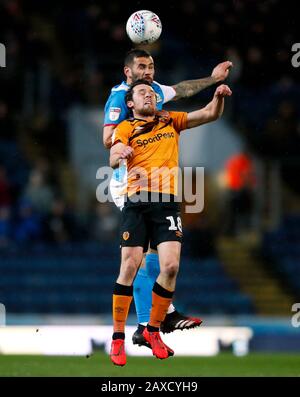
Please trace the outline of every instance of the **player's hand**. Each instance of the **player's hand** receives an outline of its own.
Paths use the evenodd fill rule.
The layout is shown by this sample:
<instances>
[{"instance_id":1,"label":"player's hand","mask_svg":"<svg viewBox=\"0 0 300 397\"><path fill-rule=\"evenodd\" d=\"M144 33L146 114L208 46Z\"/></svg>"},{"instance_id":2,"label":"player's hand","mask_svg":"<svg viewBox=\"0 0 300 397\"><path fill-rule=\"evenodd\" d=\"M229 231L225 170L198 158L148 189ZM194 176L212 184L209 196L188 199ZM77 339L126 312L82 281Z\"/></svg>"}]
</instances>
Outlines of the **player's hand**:
<instances>
[{"instance_id":1,"label":"player's hand","mask_svg":"<svg viewBox=\"0 0 300 397\"><path fill-rule=\"evenodd\" d=\"M226 61L217 65L213 70L211 76L214 78L216 82L219 82L225 80L228 76L230 68L233 66L232 62L228 61Z\"/></svg>"},{"instance_id":2,"label":"player's hand","mask_svg":"<svg viewBox=\"0 0 300 397\"><path fill-rule=\"evenodd\" d=\"M126 146L120 154L120 158L123 159L128 159L132 157L133 155L134 150L130 146Z\"/></svg>"},{"instance_id":3,"label":"player's hand","mask_svg":"<svg viewBox=\"0 0 300 397\"><path fill-rule=\"evenodd\" d=\"M221 97L230 96L232 95L232 91L231 90L227 85L223 84L219 86L218 86L215 92L215 96L217 97Z\"/></svg>"}]
</instances>

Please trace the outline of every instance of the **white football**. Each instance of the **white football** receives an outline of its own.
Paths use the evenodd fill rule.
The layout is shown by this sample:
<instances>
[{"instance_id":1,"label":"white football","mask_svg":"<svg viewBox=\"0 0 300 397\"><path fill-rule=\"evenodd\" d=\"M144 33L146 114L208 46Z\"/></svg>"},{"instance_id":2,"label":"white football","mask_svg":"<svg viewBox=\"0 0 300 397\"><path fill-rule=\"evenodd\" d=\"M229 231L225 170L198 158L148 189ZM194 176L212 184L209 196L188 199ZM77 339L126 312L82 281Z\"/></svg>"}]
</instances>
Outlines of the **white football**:
<instances>
[{"instance_id":1,"label":"white football","mask_svg":"<svg viewBox=\"0 0 300 397\"><path fill-rule=\"evenodd\" d=\"M133 43L140 44L149 44L154 42L160 37L162 30L162 25L160 20L158 16L154 13L150 11L146 10L141 10L133 13L129 18L126 25L126 31L130 39Z\"/></svg>"}]
</instances>

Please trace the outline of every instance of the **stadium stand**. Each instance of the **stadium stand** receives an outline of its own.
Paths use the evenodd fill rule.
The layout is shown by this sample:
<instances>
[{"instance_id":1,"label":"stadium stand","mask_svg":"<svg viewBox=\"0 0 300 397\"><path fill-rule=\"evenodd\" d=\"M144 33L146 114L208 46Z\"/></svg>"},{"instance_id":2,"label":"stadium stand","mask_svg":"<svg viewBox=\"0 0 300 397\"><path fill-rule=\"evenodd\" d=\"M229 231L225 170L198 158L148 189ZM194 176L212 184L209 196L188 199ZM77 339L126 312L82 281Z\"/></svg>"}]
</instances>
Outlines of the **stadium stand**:
<instances>
[{"instance_id":1,"label":"stadium stand","mask_svg":"<svg viewBox=\"0 0 300 397\"><path fill-rule=\"evenodd\" d=\"M266 258L272 263L273 270L284 283L285 287L291 291L295 298L299 299L300 295L300 282L298 277L300 266L300 241L299 237L300 221L300 215L288 215L283 218L281 223L276 230L265 233L262 243L262 249Z\"/></svg>"},{"instance_id":2,"label":"stadium stand","mask_svg":"<svg viewBox=\"0 0 300 397\"><path fill-rule=\"evenodd\" d=\"M75 197L76 175L70 167L68 112L75 106L102 108L112 86L119 82L123 56L131 48L124 27L124 19L132 11L126 2L112 0L108 3L89 1L76 1L70 6L61 2L12 0L0 3L0 36L7 48L8 60L0 75L0 170L0 302L5 302L8 313L105 313L111 310L111 290L119 262L117 222L115 221L108 241L98 232L108 216L106 210L96 209L94 194L89 208L81 208ZM280 8L280 0L272 0L261 2L186 1L171 2L169 9L161 6L159 14L163 24L169 20L170 9L174 10L172 23L163 33L163 40L150 49L156 60L157 78L167 84L208 75L217 62L233 57L235 66L228 82L234 93L231 104L226 111L226 117L236 128L255 154L265 165L275 160L280 166L280 184L284 182L299 196L298 178L300 165L299 158L300 141L299 136L300 95L299 70L290 66L291 38L295 36L298 21L289 18L293 13L290 8ZM241 290L239 278L231 276L216 252L208 250L207 256L196 258L184 254L175 298L181 310L206 314L249 314L257 312L252 297ZM299 217L285 218L279 230L264 232L262 250L279 278L296 297L300 295L299 277L294 276L299 268ZM61 200L65 209L54 213L52 204L43 214L24 198L32 176L38 172L43 183L38 182L40 194L44 183L48 187L53 201ZM63 222L63 233L51 234L47 225L50 219ZM205 102L213 92L209 89L201 93L201 101ZM213 238L218 239L221 232L212 227ZM193 104L191 100L185 100L185 106ZM199 24L199 15L204 17L204 22ZM222 226L223 219L219 217L217 223ZM276 51L269 45L275 42ZM238 25L239 35L235 33Z\"/></svg>"},{"instance_id":3,"label":"stadium stand","mask_svg":"<svg viewBox=\"0 0 300 397\"><path fill-rule=\"evenodd\" d=\"M7 311L14 313L75 314L101 314L109 312L111 305L110 290L119 264L119 253L116 243L107 243L102 246L94 242L75 244L69 244L59 247L50 247L44 244L35 245L32 249L14 250L1 255L1 267L3 275L0 281L0 301L6 302ZM227 275L219 261L215 258L193 259L184 257L181 266L181 272L176 293L176 300L181 308L189 312L199 312L209 314L230 314L253 313L254 309L250 298L240 292L238 284Z\"/></svg>"}]
</instances>

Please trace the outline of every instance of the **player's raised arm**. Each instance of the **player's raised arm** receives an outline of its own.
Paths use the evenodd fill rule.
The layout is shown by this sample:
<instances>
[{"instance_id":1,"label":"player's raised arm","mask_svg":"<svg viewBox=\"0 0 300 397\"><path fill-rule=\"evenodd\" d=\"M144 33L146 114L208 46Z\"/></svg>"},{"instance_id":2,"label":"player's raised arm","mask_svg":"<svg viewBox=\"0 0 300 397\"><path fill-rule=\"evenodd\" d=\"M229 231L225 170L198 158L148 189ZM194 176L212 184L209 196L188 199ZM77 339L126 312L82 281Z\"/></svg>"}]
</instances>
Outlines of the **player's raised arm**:
<instances>
[{"instance_id":1,"label":"player's raised arm","mask_svg":"<svg viewBox=\"0 0 300 397\"><path fill-rule=\"evenodd\" d=\"M117 143L111 147L110 152L110 166L113 168L118 168L120 164L120 160L124 159L128 159L132 157L133 155L133 150L130 146L126 146L123 142L119 142Z\"/></svg>"},{"instance_id":2,"label":"player's raised arm","mask_svg":"<svg viewBox=\"0 0 300 397\"><path fill-rule=\"evenodd\" d=\"M191 128L213 121L217 119L222 115L224 108L224 96L231 96L232 92L228 86L223 84L218 87L215 92L214 96L212 100L208 105L203 108L199 110L188 113L187 118L187 128Z\"/></svg>"},{"instance_id":3,"label":"player's raised arm","mask_svg":"<svg viewBox=\"0 0 300 397\"><path fill-rule=\"evenodd\" d=\"M183 81L173 86L176 92L176 96L172 100L177 100L181 98L191 97L206 88L216 83L223 81L227 78L230 69L233 65L231 61L226 61L217 65L213 70L211 76L205 78L193 80L189 80Z\"/></svg>"}]
</instances>

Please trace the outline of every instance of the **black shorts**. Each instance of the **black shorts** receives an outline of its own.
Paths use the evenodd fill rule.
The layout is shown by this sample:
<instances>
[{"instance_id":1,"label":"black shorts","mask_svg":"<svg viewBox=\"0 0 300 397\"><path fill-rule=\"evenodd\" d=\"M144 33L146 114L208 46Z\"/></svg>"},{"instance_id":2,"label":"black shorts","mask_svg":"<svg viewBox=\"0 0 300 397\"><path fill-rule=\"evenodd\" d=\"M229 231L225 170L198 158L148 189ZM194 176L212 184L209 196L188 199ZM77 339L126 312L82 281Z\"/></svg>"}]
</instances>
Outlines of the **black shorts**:
<instances>
[{"instance_id":1,"label":"black shorts","mask_svg":"<svg viewBox=\"0 0 300 397\"><path fill-rule=\"evenodd\" d=\"M180 214L179 203L175 201L173 195L173 200L170 202L145 202L141 201L135 202L130 201L129 199L125 200L125 204L122 211L121 232L121 247L132 247L139 246L143 247L145 253L148 250L149 242L152 249L157 249L157 245L163 242L170 241L175 241L182 242L183 235Z\"/></svg>"}]
</instances>

